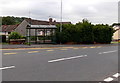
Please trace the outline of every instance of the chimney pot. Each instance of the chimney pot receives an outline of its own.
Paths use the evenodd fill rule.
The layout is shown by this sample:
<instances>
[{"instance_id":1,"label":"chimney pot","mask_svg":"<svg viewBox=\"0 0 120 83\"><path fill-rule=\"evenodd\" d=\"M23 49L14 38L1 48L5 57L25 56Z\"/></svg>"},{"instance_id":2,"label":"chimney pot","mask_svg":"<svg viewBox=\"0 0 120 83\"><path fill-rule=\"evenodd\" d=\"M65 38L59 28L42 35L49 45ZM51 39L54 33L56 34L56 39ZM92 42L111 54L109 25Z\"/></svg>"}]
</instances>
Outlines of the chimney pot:
<instances>
[{"instance_id":1,"label":"chimney pot","mask_svg":"<svg viewBox=\"0 0 120 83\"><path fill-rule=\"evenodd\" d=\"M56 20L53 21L56 22Z\"/></svg>"},{"instance_id":2,"label":"chimney pot","mask_svg":"<svg viewBox=\"0 0 120 83\"><path fill-rule=\"evenodd\" d=\"M53 19L51 18L49 18L49 22L52 22Z\"/></svg>"}]
</instances>

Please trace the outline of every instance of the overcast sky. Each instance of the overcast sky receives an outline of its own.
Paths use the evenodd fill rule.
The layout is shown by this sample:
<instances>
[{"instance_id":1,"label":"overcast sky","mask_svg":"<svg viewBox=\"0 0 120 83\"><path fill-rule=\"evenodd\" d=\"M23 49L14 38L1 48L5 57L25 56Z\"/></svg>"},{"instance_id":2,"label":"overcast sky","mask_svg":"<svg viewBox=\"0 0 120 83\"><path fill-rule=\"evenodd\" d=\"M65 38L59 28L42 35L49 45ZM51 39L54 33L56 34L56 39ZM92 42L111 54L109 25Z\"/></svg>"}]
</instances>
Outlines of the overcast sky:
<instances>
[{"instance_id":1,"label":"overcast sky","mask_svg":"<svg viewBox=\"0 0 120 83\"><path fill-rule=\"evenodd\" d=\"M118 20L118 1L120 0L62 0L63 4L62 9L63 7L63 21L71 21L72 23L76 23L80 21L85 18L86 19L87 19L91 22L96 24L97 23L111 24L117 22ZM52 17L54 20L59 21L60 21L60 14L61 4L61 0L0 0L0 16L10 16L25 17L29 17L40 20L48 20L49 17ZM29 13L30 10L30 15Z\"/></svg>"}]
</instances>

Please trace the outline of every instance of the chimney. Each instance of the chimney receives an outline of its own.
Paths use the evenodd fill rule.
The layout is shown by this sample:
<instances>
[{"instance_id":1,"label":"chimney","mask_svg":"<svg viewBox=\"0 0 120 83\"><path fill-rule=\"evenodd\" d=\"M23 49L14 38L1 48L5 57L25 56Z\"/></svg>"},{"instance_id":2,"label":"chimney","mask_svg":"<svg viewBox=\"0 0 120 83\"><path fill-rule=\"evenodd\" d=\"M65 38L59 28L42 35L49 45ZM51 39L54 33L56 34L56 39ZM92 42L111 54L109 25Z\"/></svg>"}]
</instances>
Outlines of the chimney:
<instances>
[{"instance_id":1,"label":"chimney","mask_svg":"<svg viewBox=\"0 0 120 83\"><path fill-rule=\"evenodd\" d=\"M49 22L52 22L54 20L51 18L49 18Z\"/></svg>"}]
</instances>

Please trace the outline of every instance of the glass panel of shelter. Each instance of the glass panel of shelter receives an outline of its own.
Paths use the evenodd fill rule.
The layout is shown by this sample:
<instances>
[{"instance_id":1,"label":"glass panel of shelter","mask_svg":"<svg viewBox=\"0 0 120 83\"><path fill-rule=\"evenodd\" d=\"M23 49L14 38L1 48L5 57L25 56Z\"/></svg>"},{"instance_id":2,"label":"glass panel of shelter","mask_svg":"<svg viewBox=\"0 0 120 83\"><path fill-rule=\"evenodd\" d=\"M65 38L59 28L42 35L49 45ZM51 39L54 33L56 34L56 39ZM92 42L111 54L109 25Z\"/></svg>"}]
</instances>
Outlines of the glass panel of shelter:
<instances>
[{"instance_id":1,"label":"glass panel of shelter","mask_svg":"<svg viewBox=\"0 0 120 83\"><path fill-rule=\"evenodd\" d=\"M27 30L30 31L30 42L33 43L37 44L44 43L52 43L53 42L52 39L53 41L53 36L55 32L55 30L53 29L31 29Z\"/></svg>"}]
</instances>

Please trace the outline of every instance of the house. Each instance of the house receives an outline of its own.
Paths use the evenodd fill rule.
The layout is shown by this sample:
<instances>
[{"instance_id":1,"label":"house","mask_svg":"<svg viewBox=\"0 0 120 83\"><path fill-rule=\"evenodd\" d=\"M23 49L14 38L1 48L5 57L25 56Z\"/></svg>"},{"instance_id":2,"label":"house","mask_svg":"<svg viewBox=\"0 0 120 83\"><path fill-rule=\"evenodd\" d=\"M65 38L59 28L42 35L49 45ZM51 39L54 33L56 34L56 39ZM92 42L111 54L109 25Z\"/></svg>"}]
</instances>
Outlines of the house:
<instances>
[{"instance_id":1,"label":"house","mask_svg":"<svg viewBox=\"0 0 120 83\"><path fill-rule=\"evenodd\" d=\"M18 24L14 25L2 25L0 28L1 28L0 35L2 35L3 38L1 39L4 39L5 42L7 37L8 40L8 36L11 32L15 31L15 29L20 25Z\"/></svg>"},{"instance_id":2,"label":"house","mask_svg":"<svg viewBox=\"0 0 120 83\"><path fill-rule=\"evenodd\" d=\"M15 24L17 25L2 25L1 28L2 26L2 30L1 34L3 35L7 35L14 31L19 25L20 24Z\"/></svg>"},{"instance_id":3,"label":"house","mask_svg":"<svg viewBox=\"0 0 120 83\"><path fill-rule=\"evenodd\" d=\"M23 20L20 24L14 25L3 25L1 26L2 30L1 34L4 35L8 35L12 32L17 32L24 36L26 36L26 29L28 25L55 25L60 24L60 22L56 22L54 19L54 22L52 18L49 18L49 21L43 21L39 20L27 19ZM71 24L71 22L62 22L62 24Z\"/></svg>"},{"instance_id":4,"label":"house","mask_svg":"<svg viewBox=\"0 0 120 83\"><path fill-rule=\"evenodd\" d=\"M28 19L23 20L20 24L14 25L3 25L1 26L2 30L1 34L4 35L6 35L8 38L8 35L12 32L17 32L21 34L23 36L27 36L28 32L27 29L29 25L29 27L34 26L39 26L46 27L57 26L55 25L60 24L61 22L56 22L56 20L54 20L51 18L50 17L48 21L37 20L31 19L30 18ZM43 27L42 29L41 28L37 29L30 29L31 35L32 36L36 36L34 35L41 36L51 35L51 32L55 33L53 32L55 32L52 28L52 30L48 28L44 29ZM71 22L62 22L62 25L63 24L71 24Z\"/></svg>"},{"instance_id":5,"label":"house","mask_svg":"<svg viewBox=\"0 0 120 83\"><path fill-rule=\"evenodd\" d=\"M115 31L113 35L113 41L117 41L120 40L120 25L114 25L113 27Z\"/></svg>"}]
</instances>

